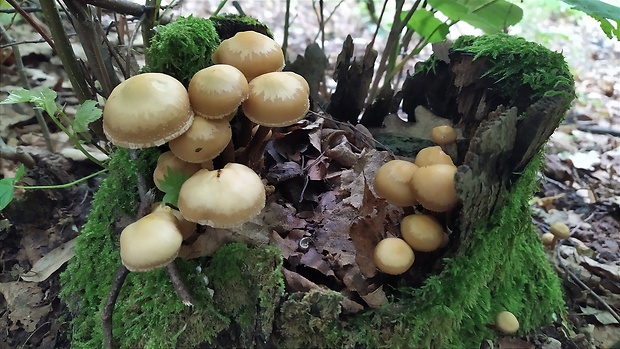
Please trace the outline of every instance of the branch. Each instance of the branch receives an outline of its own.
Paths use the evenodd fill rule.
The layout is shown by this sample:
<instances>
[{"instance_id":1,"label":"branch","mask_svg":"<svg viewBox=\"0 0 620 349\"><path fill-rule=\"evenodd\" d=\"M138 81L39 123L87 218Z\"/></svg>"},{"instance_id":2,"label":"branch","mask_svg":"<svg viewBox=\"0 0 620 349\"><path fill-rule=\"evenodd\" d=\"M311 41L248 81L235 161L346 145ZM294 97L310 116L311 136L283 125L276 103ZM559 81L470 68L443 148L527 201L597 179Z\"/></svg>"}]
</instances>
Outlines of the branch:
<instances>
[{"instance_id":1,"label":"branch","mask_svg":"<svg viewBox=\"0 0 620 349\"><path fill-rule=\"evenodd\" d=\"M108 10L121 14L130 15L138 17L144 14L150 8L130 1L122 0L82 0L83 3L88 4Z\"/></svg>"},{"instance_id":2,"label":"branch","mask_svg":"<svg viewBox=\"0 0 620 349\"><path fill-rule=\"evenodd\" d=\"M33 168L36 163L35 161L29 153L25 152L22 148L18 147L13 147L6 145L4 141L0 137L0 158L2 158L16 162L22 163L25 167L29 168Z\"/></svg>"},{"instance_id":3,"label":"branch","mask_svg":"<svg viewBox=\"0 0 620 349\"><path fill-rule=\"evenodd\" d=\"M15 0L6 0L15 10L17 12L42 36L52 49L55 53L56 49L54 43L47 33L34 21L30 15L26 12L17 4ZM42 0L45 1L47 0Z\"/></svg>"}]
</instances>

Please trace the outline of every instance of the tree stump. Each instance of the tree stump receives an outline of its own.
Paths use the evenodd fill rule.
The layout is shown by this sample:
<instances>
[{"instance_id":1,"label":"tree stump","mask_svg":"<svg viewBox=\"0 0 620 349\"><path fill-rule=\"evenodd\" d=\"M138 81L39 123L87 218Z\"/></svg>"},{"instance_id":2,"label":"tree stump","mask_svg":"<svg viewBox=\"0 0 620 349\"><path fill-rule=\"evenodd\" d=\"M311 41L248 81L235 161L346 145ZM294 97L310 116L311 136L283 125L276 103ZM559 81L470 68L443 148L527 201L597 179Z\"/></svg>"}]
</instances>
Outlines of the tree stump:
<instances>
[{"instance_id":1,"label":"tree stump","mask_svg":"<svg viewBox=\"0 0 620 349\"><path fill-rule=\"evenodd\" d=\"M451 230L449 245L438 253L421 254L411 271L401 277L387 277L377 272L372 263L372 247L383 237L397 233L398 220L405 213L375 197L369 184L377 165L392 155L363 147L362 137L355 128L331 129L318 120L280 132L270 146L263 175L275 189L262 216L234 233L244 235L251 244L233 243L222 246L211 256L183 261L180 266L197 302L194 308L186 308L178 301L164 271L129 275L117 302L114 317L114 334L122 348L301 347L402 347L453 348L478 347L482 340L498 336L491 326L495 314L505 309L515 313L521 324L521 334L562 318L564 309L560 282L548 264L531 219L528 201L537 186L537 173L541 165L541 148L561 120L573 97L572 78L561 55L515 37L497 35L463 38L456 42L446 62L433 57L408 78L403 89L403 110L410 114L419 104L452 121L463 133L458 145L456 185L461 205L443 221ZM119 260L117 244L119 222L131 215L137 205L136 172L149 179L158 150L154 149L131 161L126 151L118 150L111 159L109 175L94 199L93 209L79 239L75 257L61 277L64 285L63 296L74 313L74 347L83 348L100 347L102 339L99 315Z\"/></svg>"}]
</instances>

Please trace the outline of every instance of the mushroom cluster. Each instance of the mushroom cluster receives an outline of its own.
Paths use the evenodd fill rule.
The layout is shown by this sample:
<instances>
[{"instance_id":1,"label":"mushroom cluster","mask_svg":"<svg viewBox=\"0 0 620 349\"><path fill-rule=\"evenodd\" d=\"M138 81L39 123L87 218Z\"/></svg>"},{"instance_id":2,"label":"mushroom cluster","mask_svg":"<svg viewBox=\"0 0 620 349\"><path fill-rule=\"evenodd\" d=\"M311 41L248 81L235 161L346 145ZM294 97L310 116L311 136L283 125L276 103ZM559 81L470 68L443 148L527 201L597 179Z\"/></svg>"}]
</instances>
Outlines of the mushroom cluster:
<instances>
[{"instance_id":1,"label":"mushroom cluster","mask_svg":"<svg viewBox=\"0 0 620 349\"><path fill-rule=\"evenodd\" d=\"M282 49L272 38L254 31L244 31L222 41L212 55L213 65L205 67L194 74L187 87L173 77L162 73L145 73L128 78L113 90L104 107L103 118L104 133L110 142L119 147L137 149L167 145L169 149L161 154L153 174L155 184L163 193L172 190L166 179L172 175L183 179L179 192L177 210L160 205L149 214L128 226L121 234L121 257L129 270L148 270L153 265L162 266L175 257L183 238L187 238L195 229L196 223L217 228L230 228L239 226L257 216L265 206L265 187L260 177L251 167L260 161L251 158L261 156L272 127L290 126L305 117L309 109L309 88L305 78L293 72L282 72L285 62ZM142 234L144 229L159 230L154 235L161 242L136 246L127 242ZM234 137L231 122L235 118L246 118L238 137ZM145 262L147 265L136 264L131 257L136 254L146 254L158 260ZM156 258L155 249L168 252L164 258ZM222 160L216 163L222 168L213 169L213 161L216 157ZM165 249L159 243L168 244ZM190 226L183 231L182 225Z\"/></svg>"},{"instance_id":2,"label":"mushroom cluster","mask_svg":"<svg viewBox=\"0 0 620 349\"><path fill-rule=\"evenodd\" d=\"M381 241L375 248L375 265L384 273L397 275L406 272L414 262L413 252L431 252L446 246L449 240L449 236L436 215L452 211L459 204L454 180L457 169L451 157L443 149L450 146L456 139L456 132L451 127L441 126L432 130L431 137L439 145L425 148L419 151L413 162L400 159L391 160L382 165L377 171L373 183L373 188L378 197L385 199L388 203L398 206L419 208L416 213L405 216L400 223L400 238L388 238ZM385 244L386 239L391 242Z\"/></svg>"}]
</instances>

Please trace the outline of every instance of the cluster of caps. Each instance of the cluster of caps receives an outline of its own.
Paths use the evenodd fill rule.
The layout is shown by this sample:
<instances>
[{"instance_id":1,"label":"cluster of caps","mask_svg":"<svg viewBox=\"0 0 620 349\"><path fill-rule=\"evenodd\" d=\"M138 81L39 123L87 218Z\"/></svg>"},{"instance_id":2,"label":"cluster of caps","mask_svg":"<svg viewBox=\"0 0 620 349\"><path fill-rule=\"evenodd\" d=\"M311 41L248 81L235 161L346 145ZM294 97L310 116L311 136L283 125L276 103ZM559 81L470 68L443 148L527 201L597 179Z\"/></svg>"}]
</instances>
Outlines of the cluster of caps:
<instances>
[{"instance_id":1,"label":"cluster of caps","mask_svg":"<svg viewBox=\"0 0 620 349\"><path fill-rule=\"evenodd\" d=\"M128 269L139 271L149 270L165 265L176 257L184 237L178 228L182 221L207 225L217 228L229 228L241 225L259 214L265 204L265 188L259 176L246 165L230 162L220 169L210 169L210 162L232 144L232 130L230 122L240 109L251 122L264 127L281 127L291 125L303 118L309 110L309 86L304 78L294 72L282 72L285 62L281 47L271 38L253 31L245 31L223 41L212 56L214 64L199 71L193 76L187 89L174 77L160 73L143 73L127 79L113 90L105 104L103 115L103 129L108 140L116 146L133 149L147 148L168 144L170 151L161 155L154 176L155 183L161 190L160 181L169 170L179 170L191 176L181 187L178 203L179 210L156 210L128 226L121 234L121 258ZM163 236L165 230L171 231Z\"/></svg>"},{"instance_id":2,"label":"cluster of caps","mask_svg":"<svg viewBox=\"0 0 620 349\"><path fill-rule=\"evenodd\" d=\"M377 195L391 204L403 207L421 206L429 213L416 213L404 217L400 225L401 237L390 237L379 242L375 248L374 259L375 265L384 273L395 275L404 273L413 265L415 258L414 251L431 252L447 245L449 238L442 225L434 215L453 210L458 203L454 179L457 168L452 159L447 153L453 147L457 137L455 130L449 126L440 126L432 129L431 136L432 140L439 145L425 148L419 151L414 162L398 159L389 161L379 168L374 178L373 187Z\"/></svg>"}]
</instances>

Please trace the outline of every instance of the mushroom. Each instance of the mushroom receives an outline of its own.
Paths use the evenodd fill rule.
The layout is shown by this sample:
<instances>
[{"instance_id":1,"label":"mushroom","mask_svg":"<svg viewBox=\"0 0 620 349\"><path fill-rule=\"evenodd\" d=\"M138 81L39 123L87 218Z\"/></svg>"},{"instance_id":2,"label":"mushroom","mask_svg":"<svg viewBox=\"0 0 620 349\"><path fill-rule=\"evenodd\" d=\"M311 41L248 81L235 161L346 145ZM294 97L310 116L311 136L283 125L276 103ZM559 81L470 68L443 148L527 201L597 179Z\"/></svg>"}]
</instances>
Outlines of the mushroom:
<instances>
[{"instance_id":1,"label":"mushroom","mask_svg":"<svg viewBox=\"0 0 620 349\"><path fill-rule=\"evenodd\" d=\"M258 76L266 73L280 71L284 68L285 62L281 46L274 40L263 34L253 31L243 31L237 33L232 37L222 41L212 56L213 62L217 64L228 64L233 66L240 70L245 76L248 82Z\"/></svg>"},{"instance_id":2,"label":"mushroom","mask_svg":"<svg viewBox=\"0 0 620 349\"><path fill-rule=\"evenodd\" d=\"M382 165L377 171L373 183L374 190L378 196L385 199L389 203L398 206L412 206L416 204L412 188L409 183L412 175L418 168L418 166L408 161L398 159L389 161Z\"/></svg>"},{"instance_id":3,"label":"mushroom","mask_svg":"<svg viewBox=\"0 0 620 349\"><path fill-rule=\"evenodd\" d=\"M106 102L103 112L103 131L110 142L119 147L135 149L159 146L177 137L186 131L192 123L194 114L190 106L188 93L184 86L177 80L171 76L160 73L143 73L129 78L114 88Z\"/></svg>"},{"instance_id":4,"label":"mushroom","mask_svg":"<svg viewBox=\"0 0 620 349\"><path fill-rule=\"evenodd\" d=\"M434 216L424 214L412 214L403 218L400 225L400 231L403 238L414 251L431 252L441 247L444 239L444 229Z\"/></svg>"},{"instance_id":5,"label":"mushroom","mask_svg":"<svg viewBox=\"0 0 620 349\"><path fill-rule=\"evenodd\" d=\"M437 164L428 166L421 167L412 174L410 184L416 200L426 209L436 212L444 212L449 211L457 205L458 199L456 192L454 177L457 169L455 166L446 164Z\"/></svg>"},{"instance_id":6,"label":"mushroom","mask_svg":"<svg viewBox=\"0 0 620 349\"><path fill-rule=\"evenodd\" d=\"M141 272L148 271L165 266L176 258L182 242L183 238L176 221L176 217L170 212L158 211L149 214L130 224L121 232L120 239L120 253L123 265L129 270Z\"/></svg>"},{"instance_id":7,"label":"mushroom","mask_svg":"<svg viewBox=\"0 0 620 349\"><path fill-rule=\"evenodd\" d=\"M434 127L431 131L431 139L440 146L445 146L453 143L456 141L457 135L455 129L450 126L445 125L441 126Z\"/></svg>"},{"instance_id":8,"label":"mushroom","mask_svg":"<svg viewBox=\"0 0 620 349\"><path fill-rule=\"evenodd\" d=\"M569 238L571 234L570 233L570 229L565 223L561 222L555 222L550 225L549 231L553 236L553 238L549 246L554 246L557 242L558 240L565 239Z\"/></svg>"},{"instance_id":9,"label":"mushroom","mask_svg":"<svg viewBox=\"0 0 620 349\"><path fill-rule=\"evenodd\" d=\"M178 226L180 232L183 237L183 240L186 240L193 235L197 227L196 223L186 220L178 210L174 209L170 206L164 205L163 206L161 202L157 202L152 205L152 212L167 212L171 213L176 218L176 222Z\"/></svg>"},{"instance_id":10,"label":"mushroom","mask_svg":"<svg viewBox=\"0 0 620 349\"><path fill-rule=\"evenodd\" d=\"M542 243L546 246L547 246L551 247L555 245L556 240L555 236L551 233L549 232L545 232L547 233L543 233L541 236Z\"/></svg>"},{"instance_id":11,"label":"mushroom","mask_svg":"<svg viewBox=\"0 0 620 349\"><path fill-rule=\"evenodd\" d=\"M414 253L410 246L403 240L399 238L392 237L381 240L376 246L374 252L374 262L377 268L386 274L397 275L404 273L412 266L415 259Z\"/></svg>"},{"instance_id":12,"label":"mushroom","mask_svg":"<svg viewBox=\"0 0 620 349\"><path fill-rule=\"evenodd\" d=\"M437 164L446 164L454 166L453 161L450 156L445 153L440 146L433 146L427 147L419 151L415 158L414 162L418 167L422 167Z\"/></svg>"},{"instance_id":13,"label":"mushroom","mask_svg":"<svg viewBox=\"0 0 620 349\"><path fill-rule=\"evenodd\" d=\"M180 136L169 142L169 147L173 154L182 160L193 163L201 163L213 159L223 151L232 139L232 131L229 122L225 119L214 119L208 120L197 116L194 120L190 128Z\"/></svg>"},{"instance_id":14,"label":"mushroom","mask_svg":"<svg viewBox=\"0 0 620 349\"><path fill-rule=\"evenodd\" d=\"M519 328L519 323L515 315L508 311L501 311L496 315L495 320L495 327L501 332L505 334L513 334L517 332Z\"/></svg>"},{"instance_id":15,"label":"mushroom","mask_svg":"<svg viewBox=\"0 0 620 349\"><path fill-rule=\"evenodd\" d=\"M157 188L163 192L166 192L160 183L168 173L168 171L178 171L187 174L187 176L190 176L196 172L201 169L201 165L184 161L175 156L170 150L161 154L158 158L157 164L155 169L153 173L153 180Z\"/></svg>"},{"instance_id":16,"label":"mushroom","mask_svg":"<svg viewBox=\"0 0 620 349\"><path fill-rule=\"evenodd\" d=\"M247 100L242 103L242 109L245 115L252 121L260 125L272 127L281 127L291 125L303 118L309 110L309 96L308 91L301 81L302 77L297 77L290 72L273 72L261 75L257 77L249 82L249 96Z\"/></svg>"},{"instance_id":17,"label":"mushroom","mask_svg":"<svg viewBox=\"0 0 620 349\"><path fill-rule=\"evenodd\" d=\"M247 99L249 90L248 83L243 73L233 66L225 64L217 64L198 71L192 78L188 87L188 91L191 107L197 115L210 119L218 119L225 118L234 113L244 100Z\"/></svg>"},{"instance_id":18,"label":"mushroom","mask_svg":"<svg viewBox=\"0 0 620 349\"><path fill-rule=\"evenodd\" d=\"M266 196L265 189L260 177L252 170L244 165L236 163L228 163L222 169L210 171L205 169L199 171L183 183L179 193L178 206L181 213L187 220L216 228L231 228L239 226L257 216L265 205Z\"/></svg>"}]
</instances>

